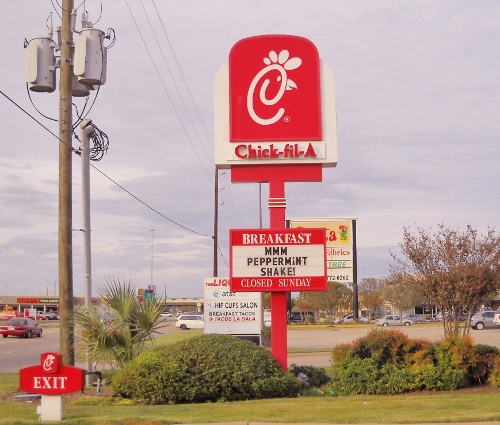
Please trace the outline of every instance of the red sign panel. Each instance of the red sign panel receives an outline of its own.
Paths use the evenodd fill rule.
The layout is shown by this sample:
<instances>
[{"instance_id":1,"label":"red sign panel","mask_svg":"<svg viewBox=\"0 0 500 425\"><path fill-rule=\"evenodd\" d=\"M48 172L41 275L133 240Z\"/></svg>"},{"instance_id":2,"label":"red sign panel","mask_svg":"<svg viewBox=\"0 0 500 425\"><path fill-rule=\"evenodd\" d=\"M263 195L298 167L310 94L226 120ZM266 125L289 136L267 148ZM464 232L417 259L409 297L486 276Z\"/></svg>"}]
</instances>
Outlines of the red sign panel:
<instances>
[{"instance_id":1,"label":"red sign panel","mask_svg":"<svg viewBox=\"0 0 500 425\"><path fill-rule=\"evenodd\" d=\"M232 292L310 291L327 290L325 229L309 229L260 229L230 230L230 286Z\"/></svg>"},{"instance_id":2,"label":"red sign panel","mask_svg":"<svg viewBox=\"0 0 500 425\"><path fill-rule=\"evenodd\" d=\"M318 141L322 138L320 86L319 55L315 45L305 38L287 35L264 35L244 39L235 44L230 53L229 61L230 129L230 142L267 141Z\"/></svg>"},{"instance_id":3,"label":"red sign panel","mask_svg":"<svg viewBox=\"0 0 500 425\"><path fill-rule=\"evenodd\" d=\"M45 353L41 355L41 365L31 366L26 368L20 369L20 389L27 392L45 395L59 395L81 391L84 387L84 381L85 373L84 369L71 366L62 365L62 355L57 353Z\"/></svg>"}]
</instances>

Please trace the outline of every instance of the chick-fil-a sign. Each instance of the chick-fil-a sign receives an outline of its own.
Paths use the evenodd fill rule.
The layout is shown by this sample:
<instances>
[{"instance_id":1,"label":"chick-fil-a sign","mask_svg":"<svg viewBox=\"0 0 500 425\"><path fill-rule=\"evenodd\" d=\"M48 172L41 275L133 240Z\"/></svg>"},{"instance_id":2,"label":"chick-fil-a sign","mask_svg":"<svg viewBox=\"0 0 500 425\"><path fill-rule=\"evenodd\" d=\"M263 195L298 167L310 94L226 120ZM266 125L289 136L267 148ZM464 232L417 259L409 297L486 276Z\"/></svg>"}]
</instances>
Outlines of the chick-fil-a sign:
<instances>
[{"instance_id":1,"label":"chick-fil-a sign","mask_svg":"<svg viewBox=\"0 0 500 425\"><path fill-rule=\"evenodd\" d=\"M316 141L321 140L322 133L321 122L320 71L318 51L312 42L302 37L286 35L264 35L244 39L235 44L229 55L230 133L230 141L235 143L249 141L288 141L307 140Z\"/></svg>"},{"instance_id":2,"label":"chick-fil-a sign","mask_svg":"<svg viewBox=\"0 0 500 425\"><path fill-rule=\"evenodd\" d=\"M27 392L45 395L59 395L81 391L84 387L84 381L85 373L84 369L62 364L62 355L59 353L52 353L50 352L41 354L41 364L20 369L20 389Z\"/></svg>"},{"instance_id":3,"label":"chick-fil-a sign","mask_svg":"<svg viewBox=\"0 0 500 425\"><path fill-rule=\"evenodd\" d=\"M336 135L335 88L333 76L327 64L320 58L316 47L311 41L303 37L288 35L260 35L239 40L231 49L227 61L220 67L215 79L214 131L215 145L215 163L220 169L243 165L320 165L324 167L334 167L337 163L337 139ZM310 179L303 176L301 182Z\"/></svg>"}]
</instances>

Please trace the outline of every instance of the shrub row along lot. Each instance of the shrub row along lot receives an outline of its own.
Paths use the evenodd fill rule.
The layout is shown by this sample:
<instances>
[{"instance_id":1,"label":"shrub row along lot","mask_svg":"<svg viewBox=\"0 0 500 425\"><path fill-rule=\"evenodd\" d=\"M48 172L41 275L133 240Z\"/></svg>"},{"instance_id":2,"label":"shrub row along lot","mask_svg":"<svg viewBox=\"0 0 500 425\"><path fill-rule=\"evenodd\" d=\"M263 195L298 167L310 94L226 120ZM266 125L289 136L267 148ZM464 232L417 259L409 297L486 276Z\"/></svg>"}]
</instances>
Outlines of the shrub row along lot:
<instances>
[{"instance_id":1,"label":"shrub row along lot","mask_svg":"<svg viewBox=\"0 0 500 425\"><path fill-rule=\"evenodd\" d=\"M329 365L329 350L338 344L350 342L368 333L375 326L366 324L359 325L340 325L331 327L324 325L293 325L288 328L288 348L296 353L289 354L289 364L293 363L308 365ZM0 354L2 358L1 372L17 372L20 368L40 363L40 354L44 352L55 351L59 350L59 327L52 321L49 327L44 325L44 333L42 338L33 338L29 340L21 338L0 338ZM429 323L397 328L412 338L426 338L433 341L442 339L444 334L441 323ZM485 329L480 331L472 330L471 335L476 343L492 345L500 349L500 329ZM182 331L174 327L175 318L165 321L168 326L161 329L164 334L194 331ZM302 356L295 352L317 350L323 353Z\"/></svg>"}]
</instances>

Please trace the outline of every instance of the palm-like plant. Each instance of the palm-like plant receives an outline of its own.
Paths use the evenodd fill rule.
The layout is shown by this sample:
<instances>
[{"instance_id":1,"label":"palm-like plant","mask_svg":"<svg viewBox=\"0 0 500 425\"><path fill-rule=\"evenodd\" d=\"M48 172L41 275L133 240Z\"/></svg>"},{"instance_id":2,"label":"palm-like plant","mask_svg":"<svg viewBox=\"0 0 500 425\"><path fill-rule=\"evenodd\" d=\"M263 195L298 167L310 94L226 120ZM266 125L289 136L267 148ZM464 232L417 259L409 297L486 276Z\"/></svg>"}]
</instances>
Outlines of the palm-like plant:
<instances>
[{"instance_id":1,"label":"palm-like plant","mask_svg":"<svg viewBox=\"0 0 500 425\"><path fill-rule=\"evenodd\" d=\"M154 334L158 332L160 324L158 320L163 307L152 300L146 299L140 304L136 294L136 289L129 283L123 283L118 280L112 279L98 292L104 303L105 309L104 319L93 307L86 307L75 311L74 316L76 325L80 328L77 337L83 348L90 357L91 361L107 362L114 367L121 368L142 352L148 344L152 344Z\"/></svg>"}]
</instances>

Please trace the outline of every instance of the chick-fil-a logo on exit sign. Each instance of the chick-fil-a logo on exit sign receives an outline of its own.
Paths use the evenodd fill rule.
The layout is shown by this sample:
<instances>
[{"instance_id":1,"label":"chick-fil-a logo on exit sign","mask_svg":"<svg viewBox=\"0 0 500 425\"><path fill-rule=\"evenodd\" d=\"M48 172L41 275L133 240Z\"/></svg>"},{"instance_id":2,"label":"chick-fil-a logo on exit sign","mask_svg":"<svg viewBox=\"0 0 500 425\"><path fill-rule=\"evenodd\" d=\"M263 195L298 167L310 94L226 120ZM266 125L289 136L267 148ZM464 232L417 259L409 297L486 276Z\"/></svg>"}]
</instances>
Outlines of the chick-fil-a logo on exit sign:
<instances>
[{"instance_id":1,"label":"chick-fil-a logo on exit sign","mask_svg":"<svg viewBox=\"0 0 500 425\"><path fill-rule=\"evenodd\" d=\"M244 39L235 44L229 55L230 134L230 142L267 141L317 141L322 139L320 84L320 64L318 51L312 42L302 37L286 35L263 35Z\"/></svg>"}]
</instances>

